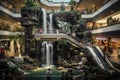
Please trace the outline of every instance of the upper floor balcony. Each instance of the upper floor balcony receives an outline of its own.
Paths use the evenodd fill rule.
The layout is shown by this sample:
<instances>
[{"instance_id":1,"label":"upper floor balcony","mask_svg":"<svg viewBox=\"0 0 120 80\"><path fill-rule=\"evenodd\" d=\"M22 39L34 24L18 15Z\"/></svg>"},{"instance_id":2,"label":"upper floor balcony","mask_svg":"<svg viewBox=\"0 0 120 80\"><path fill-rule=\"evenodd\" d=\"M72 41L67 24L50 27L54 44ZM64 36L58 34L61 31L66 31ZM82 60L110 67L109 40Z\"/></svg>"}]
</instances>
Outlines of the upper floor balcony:
<instances>
[{"instance_id":1,"label":"upper floor balcony","mask_svg":"<svg viewBox=\"0 0 120 80\"><path fill-rule=\"evenodd\" d=\"M120 35L120 23L116 24L115 24L105 27L93 30L92 31L93 36L94 35L107 36L119 37Z\"/></svg>"},{"instance_id":2,"label":"upper floor balcony","mask_svg":"<svg viewBox=\"0 0 120 80\"><path fill-rule=\"evenodd\" d=\"M80 17L88 19L91 18L93 18L100 14L107 9L112 6L116 5L117 7L118 3L120 4L120 1L118 0L110 0L109 2L104 5L96 11L90 14L82 14L82 16ZM21 16L20 12L19 14L20 11L14 10L16 9L12 10L14 9L10 10L6 8L1 5L0 6L0 10L5 13L15 18L20 18ZM45 1L41 0L42 1L44 2L48 0L43 0ZM46 4L47 4L47 3L46 2ZM49 4L50 6L50 3ZM117 5L116 4L117 2ZM57 4L56 3L56 5L57 5Z\"/></svg>"}]
</instances>

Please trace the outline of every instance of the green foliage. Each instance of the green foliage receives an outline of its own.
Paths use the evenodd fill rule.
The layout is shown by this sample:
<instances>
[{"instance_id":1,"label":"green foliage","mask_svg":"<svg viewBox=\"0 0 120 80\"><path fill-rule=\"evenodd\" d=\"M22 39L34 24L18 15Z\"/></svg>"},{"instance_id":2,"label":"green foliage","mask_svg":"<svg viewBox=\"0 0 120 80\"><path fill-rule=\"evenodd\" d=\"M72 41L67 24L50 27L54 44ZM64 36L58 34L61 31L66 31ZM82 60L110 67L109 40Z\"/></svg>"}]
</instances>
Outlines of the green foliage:
<instances>
[{"instance_id":1,"label":"green foliage","mask_svg":"<svg viewBox=\"0 0 120 80\"><path fill-rule=\"evenodd\" d=\"M11 40L17 40L21 39L21 35L19 34L17 34L13 36L10 35L9 38Z\"/></svg>"},{"instance_id":2,"label":"green foliage","mask_svg":"<svg viewBox=\"0 0 120 80\"><path fill-rule=\"evenodd\" d=\"M31 48L30 51L35 51L36 49L35 48Z\"/></svg>"},{"instance_id":3,"label":"green foliage","mask_svg":"<svg viewBox=\"0 0 120 80\"><path fill-rule=\"evenodd\" d=\"M60 9L61 11L65 11L65 8L64 3L62 3Z\"/></svg>"},{"instance_id":4,"label":"green foliage","mask_svg":"<svg viewBox=\"0 0 120 80\"><path fill-rule=\"evenodd\" d=\"M61 40L60 39L59 44L67 45L67 41L65 40Z\"/></svg>"},{"instance_id":5,"label":"green foliage","mask_svg":"<svg viewBox=\"0 0 120 80\"><path fill-rule=\"evenodd\" d=\"M25 0L26 5L29 6L37 6L37 0Z\"/></svg>"},{"instance_id":6,"label":"green foliage","mask_svg":"<svg viewBox=\"0 0 120 80\"><path fill-rule=\"evenodd\" d=\"M71 0L69 3L70 7L71 5L71 10L74 10L74 6L76 5L76 1L75 0Z\"/></svg>"}]
</instances>

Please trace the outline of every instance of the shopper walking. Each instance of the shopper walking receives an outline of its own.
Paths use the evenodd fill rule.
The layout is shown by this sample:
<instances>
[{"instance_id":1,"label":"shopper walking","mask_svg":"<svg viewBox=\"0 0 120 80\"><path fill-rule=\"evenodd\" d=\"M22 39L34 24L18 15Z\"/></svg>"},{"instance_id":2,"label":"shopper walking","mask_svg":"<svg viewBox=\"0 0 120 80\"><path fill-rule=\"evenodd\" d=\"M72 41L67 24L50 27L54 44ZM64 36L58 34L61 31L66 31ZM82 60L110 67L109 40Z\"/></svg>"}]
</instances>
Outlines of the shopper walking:
<instances>
[{"instance_id":1,"label":"shopper walking","mask_svg":"<svg viewBox=\"0 0 120 80\"><path fill-rule=\"evenodd\" d=\"M49 68L46 73L47 75L47 80L51 80L51 77L52 73L50 68Z\"/></svg>"},{"instance_id":2,"label":"shopper walking","mask_svg":"<svg viewBox=\"0 0 120 80\"><path fill-rule=\"evenodd\" d=\"M66 80L66 76L65 72L62 72L61 80Z\"/></svg>"}]
</instances>

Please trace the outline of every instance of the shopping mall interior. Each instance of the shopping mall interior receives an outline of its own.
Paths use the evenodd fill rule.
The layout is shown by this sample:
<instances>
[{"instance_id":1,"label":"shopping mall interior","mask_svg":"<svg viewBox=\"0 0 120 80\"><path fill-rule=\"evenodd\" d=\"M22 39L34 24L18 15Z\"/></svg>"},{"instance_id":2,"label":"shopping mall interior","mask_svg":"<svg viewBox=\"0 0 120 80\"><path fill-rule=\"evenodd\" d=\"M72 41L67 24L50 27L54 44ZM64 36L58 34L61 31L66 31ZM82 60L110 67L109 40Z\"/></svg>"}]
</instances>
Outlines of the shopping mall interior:
<instances>
[{"instance_id":1,"label":"shopping mall interior","mask_svg":"<svg viewBox=\"0 0 120 80\"><path fill-rule=\"evenodd\" d=\"M120 80L120 0L0 0L0 80Z\"/></svg>"}]
</instances>

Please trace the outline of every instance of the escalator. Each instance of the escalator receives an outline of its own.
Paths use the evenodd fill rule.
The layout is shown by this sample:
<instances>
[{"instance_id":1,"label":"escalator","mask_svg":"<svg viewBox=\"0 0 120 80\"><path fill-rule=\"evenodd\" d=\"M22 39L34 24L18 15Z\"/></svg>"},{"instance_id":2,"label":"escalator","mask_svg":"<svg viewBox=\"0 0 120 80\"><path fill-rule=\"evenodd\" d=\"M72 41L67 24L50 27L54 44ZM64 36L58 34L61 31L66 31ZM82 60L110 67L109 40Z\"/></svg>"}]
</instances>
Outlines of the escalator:
<instances>
[{"instance_id":1,"label":"escalator","mask_svg":"<svg viewBox=\"0 0 120 80\"><path fill-rule=\"evenodd\" d=\"M104 58L95 46L92 47L92 48L98 57L101 61L105 69L110 70L111 70L111 67L107 62L105 58L105 56Z\"/></svg>"},{"instance_id":2,"label":"escalator","mask_svg":"<svg viewBox=\"0 0 120 80\"><path fill-rule=\"evenodd\" d=\"M104 62L103 63L106 68L106 69L110 70L114 70L118 72L120 72L120 70L119 70L113 66L111 62L108 58L108 57L104 55L104 53L98 46L94 46L93 49L94 51L95 49L96 53L99 57L99 60L100 58L102 62L104 59Z\"/></svg>"},{"instance_id":3,"label":"escalator","mask_svg":"<svg viewBox=\"0 0 120 80\"><path fill-rule=\"evenodd\" d=\"M99 50L97 50L97 48L93 46L92 47L90 46L86 46L86 52L92 57L90 58L94 60L91 60L88 62L93 61L92 64L92 66L94 71L94 67L97 74L98 75L104 75L98 78L105 78L107 76L108 77L112 77L109 79L114 80L119 80L120 78L120 70L116 69L107 58L106 55L104 60L104 55L103 57L99 51L101 51L101 49ZM99 79L102 80L108 80L106 79ZM97 65L93 66L95 63Z\"/></svg>"},{"instance_id":4,"label":"escalator","mask_svg":"<svg viewBox=\"0 0 120 80\"><path fill-rule=\"evenodd\" d=\"M110 61L107 56L104 56L105 53L99 48L101 47L95 46L94 47L98 52L99 55L103 58L104 58L104 59L109 66L113 67L112 63Z\"/></svg>"},{"instance_id":5,"label":"escalator","mask_svg":"<svg viewBox=\"0 0 120 80\"><path fill-rule=\"evenodd\" d=\"M88 52L91 56L96 62L101 69L105 69L105 68L102 62L97 55L93 49L89 46L86 47L87 54Z\"/></svg>"},{"instance_id":6,"label":"escalator","mask_svg":"<svg viewBox=\"0 0 120 80\"><path fill-rule=\"evenodd\" d=\"M115 69L106 57L106 59L104 59L103 55L100 54L103 54L100 49L95 47L86 46L83 44L79 42L65 34L59 33L61 34L35 34L34 36L36 40L43 40L43 41L47 40L45 41L50 40L58 40L63 39L68 41L69 42L74 44L79 47L83 50L86 51L86 48L88 50L89 54L93 57L97 64L101 69L106 71L111 72L115 70L116 71L117 70L118 71L120 70Z\"/></svg>"}]
</instances>

